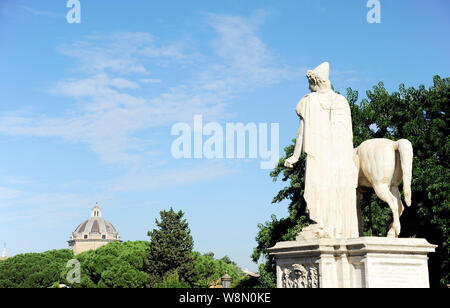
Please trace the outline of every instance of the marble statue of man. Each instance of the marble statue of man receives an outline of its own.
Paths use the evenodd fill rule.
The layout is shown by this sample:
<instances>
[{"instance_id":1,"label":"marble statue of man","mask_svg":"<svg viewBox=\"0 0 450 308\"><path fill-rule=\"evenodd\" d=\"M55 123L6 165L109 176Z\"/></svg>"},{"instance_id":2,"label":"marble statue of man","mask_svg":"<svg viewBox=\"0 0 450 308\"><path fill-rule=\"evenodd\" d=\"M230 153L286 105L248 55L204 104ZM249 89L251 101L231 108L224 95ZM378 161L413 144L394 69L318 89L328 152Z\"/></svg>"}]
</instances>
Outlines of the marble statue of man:
<instances>
[{"instance_id":1,"label":"marble statue of man","mask_svg":"<svg viewBox=\"0 0 450 308\"><path fill-rule=\"evenodd\" d=\"M296 110L300 119L300 123L293 155L285 161L285 166L291 168L299 159L302 152L307 154L306 163L304 199L306 200L310 219L316 223L308 227L300 234L300 238L316 237L349 238L359 237L356 201L357 169L353 162L353 137L350 107L346 99L332 90L329 78L329 65L326 61L313 70L306 73L311 93L303 97L298 104Z\"/></svg>"}]
</instances>

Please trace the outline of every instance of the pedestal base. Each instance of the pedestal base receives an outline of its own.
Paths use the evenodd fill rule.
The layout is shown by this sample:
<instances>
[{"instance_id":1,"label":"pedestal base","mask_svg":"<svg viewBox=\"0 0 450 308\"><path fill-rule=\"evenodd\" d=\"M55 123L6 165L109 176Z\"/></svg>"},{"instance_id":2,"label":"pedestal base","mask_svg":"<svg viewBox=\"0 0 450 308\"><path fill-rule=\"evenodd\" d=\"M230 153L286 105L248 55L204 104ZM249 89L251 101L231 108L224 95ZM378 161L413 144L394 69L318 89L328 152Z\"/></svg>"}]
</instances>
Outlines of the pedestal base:
<instances>
[{"instance_id":1,"label":"pedestal base","mask_svg":"<svg viewBox=\"0 0 450 308\"><path fill-rule=\"evenodd\" d=\"M268 250L271 255L275 256L277 267L277 288L416 288L429 288L428 261L428 253L433 252L437 246L429 243L424 239L406 238L361 237L353 239L315 239L280 242Z\"/></svg>"}]
</instances>

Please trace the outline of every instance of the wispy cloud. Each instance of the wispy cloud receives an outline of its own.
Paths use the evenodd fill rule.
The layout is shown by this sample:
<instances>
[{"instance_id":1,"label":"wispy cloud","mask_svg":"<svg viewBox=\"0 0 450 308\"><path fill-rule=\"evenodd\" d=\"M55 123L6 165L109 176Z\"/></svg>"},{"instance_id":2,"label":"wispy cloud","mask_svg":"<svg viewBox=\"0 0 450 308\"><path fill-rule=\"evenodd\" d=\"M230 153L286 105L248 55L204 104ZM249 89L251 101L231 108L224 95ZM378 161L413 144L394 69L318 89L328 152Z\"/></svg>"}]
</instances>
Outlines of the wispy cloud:
<instances>
[{"instance_id":1,"label":"wispy cloud","mask_svg":"<svg viewBox=\"0 0 450 308\"><path fill-rule=\"evenodd\" d=\"M301 71L284 65L277 58L262 40L258 33L265 16L264 11L259 11L251 18L244 18L240 16L209 14L207 16L207 23L216 31L217 35L212 44L216 57L218 56L221 61L215 65L211 65L209 70L204 72L204 80L211 80L205 83L203 88L217 91L221 89L228 92L232 92L245 90L251 90L260 87L266 86L296 77Z\"/></svg>"},{"instance_id":2,"label":"wispy cloud","mask_svg":"<svg viewBox=\"0 0 450 308\"><path fill-rule=\"evenodd\" d=\"M356 70L341 70L333 68L334 69L330 71L330 78L332 82L334 85L347 87L352 84L360 82L360 79Z\"/></svg>"},{"instance_id":3,"label":"wispy cloud","mask_svg":"<svg viewBox=\"0 0 450 308\"><path fill-rule=\"evenodd\" d=\"M20 8L28 13L33 14L31 15L38 16L47 17L60 19L64 18L65 15L61 13L61 14L56 13L54 12L42 10L39 10L28 6L22 5L21 4Z\"/></svg>"},{"instance_id":4,"label":"wispy cloud","mask_svg":"<svg viewBox=\"0 0 450 308\"><path fill-rule=\"evenodd\" d=\"M147 66L165 65L191 61L195 59L195 55L185 44L178 42L163 43L149 33L141 32L118 32L108 35L101 35L99 34L86 36L84 39L73 43L60 46L59 50L64 54L73 58L77 61L76 70L88 74L97 74L103 72L125 75L136 74L149 74Z\"/></svg>"},{"instance_id":5,"label":"wispy cloud","mask_svg":"<svg viewBox=\"0 0 450 308\"><path fill-rule=\"evenodd\" d=\"M8 210L3 210L0 219L0 224L6 224L13 221L17 222L17 227L22 228L38 227L43 228L53 226L60 226L75 219L79 220L86 216L86 207L96 201L106 202L111 201L111 197L105 194L80 194L42 193L44 194L24 195L9 201L10 206Z\"/></svg>"},{"instance_id":6,"label":"wispy cloud","mask_svg":"<svg viewBox=\"0 0 450 308\"><path fill-rule=\"evenodd\" d=\"M156 150L147 147L159 141L153 139L152 130L162 127L167 127L178 121L191 122L194 114L201 114L209 120L222 120L228 116L227 110L234 94L270 85L294 77L299 71L282 65L257 33L263 22L263 14L260 12L251 18L208 14L204 23L216 32L211 42L213 54L203 54L188 44L177 42L162 42L149 33L138 32L132 33L122 32L105 35L98 34L87 36L77 42L59 47L61 52L75 60L74 71L82 77L61 80L51 88L50 93L68 98L75 102L66 112L56 116L37 114L30 116L11 114L0 117L0 134L25 135L41 137L60 137L70 141L86 143L105 163L136 164L148 159L147 152ZM181 72L169 83L157 75L161 68ZM158 93L147 88L154 83L159 83Z\"/></svg>"},{"instance_id":7,"label":"wispy cloud","mask_svg":"<svg viewBox=\"0 0 450 308\"><path fill-rule=\"evenodd\" d=\"M133 170L122 176L110 181L104 183L107 190L115 192L126 191L146 191L183 185L195 184L200 182L209 181L236 173L236 170L219 163L212 163L210 162L206 164L199 164L195 166L180 168L167 168L157 170L157 176L155 176L155 170Z\"/></svg>"},{"instance_id":8,"label":"wispy cloud","mask_svg":"<svg viewBox=\"0 0 450 308\"><path fill-rule=\"evenodd\" d=\"M157 83L161 83L162 81L161 79L151 78L146 78L138 80L142 83L147 84Z\"/></svg>"},{"instance_id":9,"label":"wispy cloud","mask_svg":"<svg viewBox=\"0 0 450 308\"><path fill-rule=\"evenodd\" d=\"M26 176L22 176L4 175L0 175L0 182L1 182L13 185L18 185L31 184L34 182L32 178Z\"/></svg>"},{"instance_id":10,"label":"wispy cloud","mask_svg":"<svg viewBox=\"0 0 450 308\"><path fill-rule=\"evenodd\" d=\"M76 59L76 69L86 77L59 81L53 86L50 93L67 97L76 100L78 108L59 116L36 115L27 117L16 114L0 117L0 132L6 134L45 137L59 137L77 142L85 142L107 163L136 163L142 159L142 153L148 151L140 146L147 141L132 135L150 128L168 124L194 112L209 114L218 106L211 107L216 101L208 101L207 97L180 87L149 97L138 96L135 91L151 81L139 77L149 73L145 66L160 65L159 61L168 58L175 63L184 59L183 51L171 46L156 46L152 35L144 33L119 33L102 37L97 35L87 37L85 41L75 43L61 48L62 52ZM156 63L152 63L148 58L156 58ZM163 81L155 78L151 82Z\"/></svg>"},{"instance_id":11,"label":"wispy cloud","mask_svg":"<svg viewBox=\"0 0 450 308\"><path fill-rule=\"evenodd\" d=\"M6 187L0 187L0 200L11 199L17 198L23 194L23 192L19 190L13 189Z\"/></svg>"}]
</instances>

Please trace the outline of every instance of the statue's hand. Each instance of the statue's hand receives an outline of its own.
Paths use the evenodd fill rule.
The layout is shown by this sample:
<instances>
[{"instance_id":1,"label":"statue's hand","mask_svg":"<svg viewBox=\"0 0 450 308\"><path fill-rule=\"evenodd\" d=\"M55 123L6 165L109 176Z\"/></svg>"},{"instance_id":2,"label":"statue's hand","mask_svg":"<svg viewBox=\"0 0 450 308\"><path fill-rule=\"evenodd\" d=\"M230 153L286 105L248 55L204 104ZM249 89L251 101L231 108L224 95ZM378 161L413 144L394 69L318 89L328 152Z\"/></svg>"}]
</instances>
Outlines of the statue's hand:
<instances>
[{"instance_id":1,"label":"statue's hand","mask_svg":"<svg viewBox=\"0 0 450 308\"><path fill-rule=\"evenodd\" d=\"M284 166L288 168L293 168L294 166L298 161L298 159L296 157L293 156L289 157L289 158L285 160Z\"/></svg>"}]
</instances>

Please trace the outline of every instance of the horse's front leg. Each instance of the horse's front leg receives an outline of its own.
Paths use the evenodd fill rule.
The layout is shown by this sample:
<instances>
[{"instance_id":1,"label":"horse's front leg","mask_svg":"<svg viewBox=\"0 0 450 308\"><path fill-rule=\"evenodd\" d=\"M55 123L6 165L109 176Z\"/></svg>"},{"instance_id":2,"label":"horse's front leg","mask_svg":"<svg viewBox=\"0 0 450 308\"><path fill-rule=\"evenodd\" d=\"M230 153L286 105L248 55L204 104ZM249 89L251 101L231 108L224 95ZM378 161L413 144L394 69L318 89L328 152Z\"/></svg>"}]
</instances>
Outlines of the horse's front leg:
<instances>
[{"instance_id":1,"label":"horse's front leg","mask_svg":"<svg viewBox=\"0 0 450 308\"><path fill-rule=\"evenodd\" d=\"M358 187L356 190L356 204L357 212L358 224L358 228L359 236L362 237L363 235L363 224L362 217L361 202L363 195L360 189Z\"/></svg>"}]
</instances>

